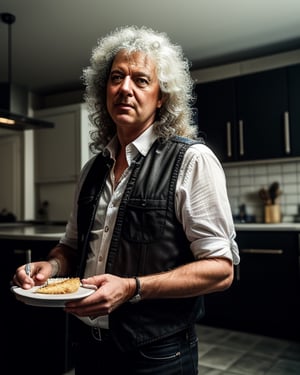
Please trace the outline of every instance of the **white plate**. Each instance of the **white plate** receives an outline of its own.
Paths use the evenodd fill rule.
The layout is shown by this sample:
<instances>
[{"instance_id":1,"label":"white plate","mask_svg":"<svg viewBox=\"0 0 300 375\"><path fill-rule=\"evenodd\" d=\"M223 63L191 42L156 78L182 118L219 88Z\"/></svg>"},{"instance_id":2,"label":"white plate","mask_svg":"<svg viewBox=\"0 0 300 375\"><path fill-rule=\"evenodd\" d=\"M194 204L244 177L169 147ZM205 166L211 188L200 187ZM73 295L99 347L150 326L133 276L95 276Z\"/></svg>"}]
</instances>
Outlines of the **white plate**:
<instances>
[{"instance_id":1,"label":"white plate","mask_svg":"<svg viewBox=\"0 0 300 375\"><path fill-rule=\"evenodd\" d=\"M41 307L64 307L66 302L81 299L90 295L95 292L95 290L82 287L79 287L78 291L73 293L61 294L49 295L51 294L44 294L34 293L39 287L39 285L28 290L23 289L19 287L12 287L12 291L16 294L16 299L29 305Z\"/></svg>"}]
</instances>

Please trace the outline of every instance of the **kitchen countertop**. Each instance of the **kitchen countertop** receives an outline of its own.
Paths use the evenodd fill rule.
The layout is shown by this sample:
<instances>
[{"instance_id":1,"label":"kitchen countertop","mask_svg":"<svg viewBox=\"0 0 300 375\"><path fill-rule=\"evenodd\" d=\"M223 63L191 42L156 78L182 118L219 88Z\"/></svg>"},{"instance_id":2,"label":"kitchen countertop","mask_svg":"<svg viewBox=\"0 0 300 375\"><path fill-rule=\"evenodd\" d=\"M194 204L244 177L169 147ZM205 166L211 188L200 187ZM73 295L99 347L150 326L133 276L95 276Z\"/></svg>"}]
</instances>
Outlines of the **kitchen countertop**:
<instances>
[{"instance_id":1,"label":"kitchen countertop","mask_svg":"<svg viewBox=\"0 0 300 375\"><path fill-rule=\"evenodd\" d=\"M237 223L235 224L235 228L238 232L238 230L245 231L299 231L300 233L300 223L277 223L271 224L261 223Z\"/></svg>"},{"instance_id":2,"label":"kitchen countertop","mask_svg":"<svg viewBox=\"0 0 300 375\"><path fill-rule=\"evenodd\" d=\"M41 224L43 225L35 224L8 223L0 223L0 239L29 240L37 240L42 241L55 240L59 240L65 231L65 225L53 225Z\"/></svg>"},{"instance_id":3,"label":"kitchen countertop","mask_svg":"<svg viewBox=\"0 0 300 375\"><path fill-rule=\"evenodd\" d=\"M0 223L0 239L17 240L36 240L40 241L59 240L65 232L65 225L61 225L45 224L41 225L37 224L8 223ZM300 232L300 223L280 223L276 224L254 223L235 223L235 227L236 231L293 231Z\"/></svg>"}]
</instances>

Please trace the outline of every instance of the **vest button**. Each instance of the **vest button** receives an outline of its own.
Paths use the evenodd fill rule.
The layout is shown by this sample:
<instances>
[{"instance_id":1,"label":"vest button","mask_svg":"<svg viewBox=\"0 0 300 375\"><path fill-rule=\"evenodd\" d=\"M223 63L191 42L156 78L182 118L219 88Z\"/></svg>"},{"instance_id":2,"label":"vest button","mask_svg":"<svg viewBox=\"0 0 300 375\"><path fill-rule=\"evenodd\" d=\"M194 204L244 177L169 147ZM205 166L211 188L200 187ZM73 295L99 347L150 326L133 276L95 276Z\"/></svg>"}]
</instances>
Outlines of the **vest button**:
<instances>
[{"instance_id":1,"label":"vest button","mask_svg":"<svg viewBox=\"0 0 300 375\"><path fill-rule=\"evenodd\" d=\"M104 231L107 232L109 231L109 227L107 226L105 226Z\"/></svg>"}]
</instances>

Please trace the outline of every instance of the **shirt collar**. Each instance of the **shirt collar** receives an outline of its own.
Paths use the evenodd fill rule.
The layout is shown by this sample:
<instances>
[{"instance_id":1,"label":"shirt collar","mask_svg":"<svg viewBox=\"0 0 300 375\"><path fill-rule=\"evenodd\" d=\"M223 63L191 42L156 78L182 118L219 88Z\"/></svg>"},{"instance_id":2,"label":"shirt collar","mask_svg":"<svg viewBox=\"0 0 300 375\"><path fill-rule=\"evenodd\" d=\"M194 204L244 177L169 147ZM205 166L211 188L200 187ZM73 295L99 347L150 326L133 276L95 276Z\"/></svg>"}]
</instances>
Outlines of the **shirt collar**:
<instances>
[{"instance_id":1,"label":"shirt collar","mask_svg":"<svg viewBox=\"0 0 300 375\"><path fill-rule=\"evenodd\" d=\"M157 138L156 134L155 136L153 125L149 126L140 136L126 146L126 158L129 166L131 164L132 160L136 157L139 152L144 156L146 155L154 142ZM104 153L108 153L114 160L115 158L119 143L116 134L105 148Z\"/></svg>"}]
</instances>

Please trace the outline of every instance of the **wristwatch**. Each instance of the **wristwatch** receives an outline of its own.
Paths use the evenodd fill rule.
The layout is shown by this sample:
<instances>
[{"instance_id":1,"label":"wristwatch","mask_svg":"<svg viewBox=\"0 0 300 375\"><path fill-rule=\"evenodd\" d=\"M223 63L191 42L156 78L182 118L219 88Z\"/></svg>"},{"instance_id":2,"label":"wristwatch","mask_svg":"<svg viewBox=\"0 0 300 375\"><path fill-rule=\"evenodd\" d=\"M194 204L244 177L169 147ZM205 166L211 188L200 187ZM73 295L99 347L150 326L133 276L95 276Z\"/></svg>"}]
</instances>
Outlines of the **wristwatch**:
<instances>
[{"instance_id":1,"label":"wristwatch","mask_svg":"<svg viewBox=\"0 0 300 375\"><path fill-rule=\"evenodd\" d=\"M134 277L134 278L136 282L136 287L134 296L130 299L129 300L130 303L136 303L140 301L141 301L142 297L141 296L141 286L140 281L138 277Z\"/></svg>"}]
</instances>

